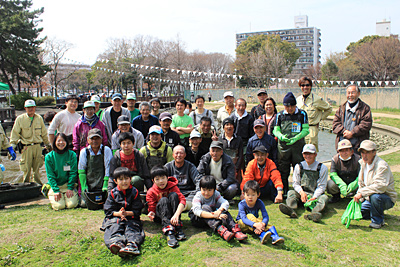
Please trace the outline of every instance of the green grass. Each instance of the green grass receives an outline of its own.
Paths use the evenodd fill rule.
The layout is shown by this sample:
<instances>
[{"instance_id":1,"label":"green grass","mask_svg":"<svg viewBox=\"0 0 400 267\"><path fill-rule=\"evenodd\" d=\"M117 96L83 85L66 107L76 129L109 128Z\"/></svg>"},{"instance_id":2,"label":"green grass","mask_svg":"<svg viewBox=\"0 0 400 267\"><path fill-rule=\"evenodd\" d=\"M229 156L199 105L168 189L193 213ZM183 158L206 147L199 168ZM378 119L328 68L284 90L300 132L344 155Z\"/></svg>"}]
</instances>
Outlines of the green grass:
<instances>
[{"instance_id":1,"label":"green grass","mask_svg":"<svg viewBox=\"0 0 400 267\"><path fill-rule=\"evenodd\" d=\"M381 109L371 109L371 112L374 113L385 113L389 114L400 115L400 109L390 108L383 108Z\"/></svg>"},{"instance_id":2,"label":"green grass","mask_svg":"<svg viewBox=\"0 0 400 267\"><path fill-rule=\"evenodd\" d=\"M391 118L383 117L374 117L373 121L376 123L390 126L398 128L400 128L400 119Z\"/></svg>"},{"instance_id":3,"label":"green grass","mask_svg":"<svg viewBox=\"0 0 400 267\"><path fill-rule=\"evenodd\" d=\"M103 233L99 229L105 214L101 211L90 211L83 209L66 210L57 212L52 210L50 206L41 206L37 205L10 208L0 211L0 266L151 266L256 266L273 265L284 266L307 266L311 265L326 266L348 265L353 266L400 266L400 247L398 241L400 237L400 209L398 205L386 212L386 226L379 230L368 229L369 221L352 222L349 230L339 222L349 200L342 200L340 203L328 206L321 223L316 224L301 217L306 213L303 209L298 209L299 219L291 219L279 212L278 205L265 201L271 224L276 226L279 234L285 238L285 244L281 246L272 246L270 242L265 245L260 244L258 237L250 234L247 243L232 242L228 243L207 229L198 229L191 226L186 212L182 217L188 240L181 242L178 248L172 249L167 246L166 240L161 234L161 226L150 222L146 216L142 216L147 237L141 249L142 255L129 259L122 259L110 253L104 244ZM396 189L399 193L400 173L395 173ZM233 216L237 217L237 200L230 210ZM400 152L395 157L400 157Z\"/></svg>"},{"instance_id":4,"label":"green grass","mask_svg":"<svg viewBox=\"0 0 400 267\"><path fill-rule=\"evenodd\" d=\"M393 153L381 156L380 157L387 162L389 166L400 165L400 152L397 152Z\"/></svg>"}]
</instances>

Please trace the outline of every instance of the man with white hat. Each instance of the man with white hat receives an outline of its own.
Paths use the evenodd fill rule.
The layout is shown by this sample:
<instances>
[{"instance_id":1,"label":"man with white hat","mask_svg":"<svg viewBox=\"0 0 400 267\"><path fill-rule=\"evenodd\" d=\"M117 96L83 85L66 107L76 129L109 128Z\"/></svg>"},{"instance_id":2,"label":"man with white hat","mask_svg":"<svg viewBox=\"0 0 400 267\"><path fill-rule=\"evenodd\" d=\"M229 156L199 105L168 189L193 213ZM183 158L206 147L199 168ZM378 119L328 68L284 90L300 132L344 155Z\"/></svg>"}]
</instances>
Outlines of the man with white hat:
<instances>
[{"instance_id":1,"label":"man with white hat","mask_svg":"<svg viewBox=\"0 0 400 267\"><path fill-rule=\"evenodd\" d=\"M208 147L207 149L202 146L201 145L202 141L202 137L200 133L196 130L194 129L191 133L189 138L190 146L185 148L186 154L186 160L192 163L197 167L199 165L201 157L207 153L208 151Z\"/></svg>"},{"instance_id":2,"label":"man with white hat","mask_svg":"<svg viewBox=\"0 0 400 267\"><path fill-rule=\"evenodd\" d=\"M132 120L137 117L140 113L139 108L138 110L135 106L136 102L136 97L135 93L128 93L126 98L127 102L127 107L130 112L131 116L131 120Z\"/></svg>"},{"instance_id":3,"label":"man with white hat","mask_svg":"<svg viewBox=\"0 0 400 267\"><path fill-rule=\"evenodd\" d=\"M376 155L377 151L377 147L375 143L369 140L364 140L360 145L359 151L361 154L362 160L360 161L361 167L358 181L359 187L357 193L354 197L355 202L362 202L361 211L364 219L371 219L371 224L368 226L375 229L381 228L384 224L384 210L387 210L393 207L397 198L397 194L394 187L394 179L390 168L386 162Z\"/></svg>"},{"instance_id":4,"label":"man with white hat","mask_svg":"<svg viewBox=\"0 0 400 267\"><path fill-rule=\"evenodd\" d=\"M228 117L236 111L234 104L235 99L232 91L228 91L224 93L223 98L224 96L225 105L218 110L217 117L217 121L219 125L219 132L222 132L222 123L224 119Z\"/></svg>"},{"instance_id":5,"label":"man with white hat","mask_svg":"<svg viewBox=\"0 0 400 267\"><path fill-rule=\"evenodd\" d=\"M340 195L345 197L355 193L358 187L358 178L360 167L359 160L361 159L359 155L354 153L353 148L350 141L346 139L343 140L338 143L338 153L332 159L331 164L330 175L330 179L327 184L327 192L333 196L329 201L329 203L337 203L340 199Z\"/></svg>"},{"instance_id":6,"label":"man with white hat","mask_svg":"<svg viewBox=\"0 0 400 267\"><path fill-rule=\"evenodd\" d=\"M314 221L315 222L319 222L322 216L321 212L324 210L328 202L328 197L324 193L326 188L328 175L328 168L324 165L316 160L317 155L316 148L313 144L306 144L303 148L302 155L303 153L304 160L295 166L293 174L293 186L294 190L290 190L287 197L286 204L280 204L279 208L282 213L294 218L298 217L295 211L299 204L307 206L307 202L313 203L312 201L316 200L316 205L312 209L312 213L304 216L305 219Z\"/></svg>"},{"instance_id":7,"label":"man with white hat","mask_svg":"<svg viewBox=\"0 0 400 267\"><path fill-rule=\"evenodd\" d=\"M104 136L102 144L104 145L108 145L108 141L104 124L100 121L98 116L95 113L95 103L92 101L85 101L83 108L84 113L75 125L73 132L73 150L79 157L80 150L88 146L87 136L89 131L94 128L97 128L101 130L103 136Z\"/></svg>"},{"instance_id":8,"label":"man with white hat","mask_svg":"<svg viewBox=\"0 0 400 267\"><path fill-rule=\"evenodd\" d=\"M101 108L100 110L101 101L100 97L97 95L93 95L90 100L91 101L93 101L95 105L95 113L99 118L101 120L103 116L104 112Z\"/></svg>"},{"instance_id":9,"label":"man with white hat","mask_svg":"<svg viewBox=\"0 0 400 267\"><path fill-rule=\"evenodd\" d=\"M15 148L18 142L20 142L22 146L22 154L20 162L20 168L23 172L24 182L30 182L31 168L33 171L33 177L36 182L42 184L40 179L39 168L43 166L44 160L42 153L41 143L45 144L48 150L50 150L50 143L48 139L47 132L43 119L41 116L35 113L36 109L36 105L34 100L29 99L25 101L25 106L26 113L19 115L16 119L11 132L10 140L10 144Z\"/></svg>"}]
</instances>

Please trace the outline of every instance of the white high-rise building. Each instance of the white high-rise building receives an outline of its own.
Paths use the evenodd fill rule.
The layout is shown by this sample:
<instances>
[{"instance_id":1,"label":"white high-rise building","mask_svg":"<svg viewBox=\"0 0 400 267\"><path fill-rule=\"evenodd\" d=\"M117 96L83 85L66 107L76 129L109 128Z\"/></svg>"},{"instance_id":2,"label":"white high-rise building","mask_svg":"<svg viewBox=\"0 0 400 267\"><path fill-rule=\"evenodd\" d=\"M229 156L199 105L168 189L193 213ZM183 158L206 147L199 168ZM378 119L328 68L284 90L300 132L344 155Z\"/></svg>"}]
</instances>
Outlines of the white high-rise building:
<instances>
[{"instance_id":1,"label":"white high-rise building","mask_svg":"<svg viewBox=\"0 0 400 267\"><path fill-rule=\"evenodd\" d=\"M380 36L387 36L385 37L391 36L391 21L386 21L386 19L382 19L384 20L380 22L376 22L376 34Z\"/></svg>"}]
</instances>

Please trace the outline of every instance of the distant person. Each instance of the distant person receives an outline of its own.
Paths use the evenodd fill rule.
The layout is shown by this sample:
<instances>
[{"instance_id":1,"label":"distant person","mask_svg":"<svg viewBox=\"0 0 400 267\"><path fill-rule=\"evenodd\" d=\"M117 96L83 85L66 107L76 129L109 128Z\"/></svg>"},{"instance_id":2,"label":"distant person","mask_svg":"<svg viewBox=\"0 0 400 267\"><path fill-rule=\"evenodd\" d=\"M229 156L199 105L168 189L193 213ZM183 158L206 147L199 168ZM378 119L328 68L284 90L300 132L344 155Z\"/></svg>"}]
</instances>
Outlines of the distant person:
<instances>
[{"instance_id":1,"label":"distant person","mask_svg":"<svg viewBox=\"0 0 400 267\"><path fill-rule=\"evenodd\" d=\"M58 112L52 111L47 111L43 116L44 122L50 124L51 124L52 121L57 113ZM55 134L57 134L56 132Z\"/></svg>"},{"instance_id":2,"label":"distant person","mask_svg":"<svg viewBox=\"0 0 400 267\"><path fill-rule=\"evenodd\" d=\"M36 102L30 99L25 101L24 105L26 113L19 115L16 119L13 126L10 137L10 144L16 149L18 142L22 147L22 152L19 164L20 169L23 173L23 182L26 183L31 182L31 171L33 171L33 177L36 183L42 185L39 170L43 165L44 161L41 144L43 143L49 152L51 146L48 137L46 128L42 117L36 113Z\"/></svg>"},{"instance_id":3,"label":"distant person","mask_svg":"<svg viewBox=\"0 0 400 267\"><path fill-rule=\"evenodd\" d=\"M194 92L191 92L190 98L190 102L193 103L194 103L195 99L194 96Z\"/></svg>"},{"instance_id":4,"label":"distant person","mask_svg":"<svg viewBox=\"0 0 400 267\"><path fill-rule=\"evenodd\" d=\"M377 147L375 143L369 140L365 140L360 144L359 151L361 153L362 161L360 161L361 167L359 175L359 182L358 180L359 187L355 196L354 197L354 201L361 202L361 210L363 219L371 220L369 227L371 228L378 229L384 226L384 211L393 207L397 199L397 194L395 190L393 175L389 166L386 162L376 155L377 151Z\"/></svg>"},{"instance_id":5,"label":"distant person","mask_svg":"<svg viewBox=\"0 0 400 267\"><path fill-rule=\"evenodd\" d=\"M155 125L159 125L158 118L150 114L150 104L147 102L142 102L139 107L140 108L140 112L141 114L136 117L136 118L132 120L132 127L136 129L142 133L145 139L146 139L149 132L150 127L151 127Z\"/></svg>"},{"instance_id":6,"label":"distant person","mask_svg":"<svg viewBox=\"0 0 400 267\"><path fill-rule=\"evenodd\" d=\"M235 99L233 93L230 91L226 92L225 92L223 96L224 96L225 105L218 110L217 117L217 122L219 126L219 132L222 132L222 123L224 119L228 117L236 111L235 107L234 106Z\"/></svg>"},{"instance_id":7,"label":"distant person","mask_svg":"<svg viewBox=\"0 0 400 267\"><path fill-rule=\"evenodd\" d=\"M53 150L46 155L45 159L46 175L47 173L48 183L51 188L48 193L48 197L52 207L54 210L71 209L78 206L78 193L76 190L75 185L77 181L77 157L75 153L68 148L68 143L66 135L62 133L57 133L53 142Z\"/></svg>"},{"instance_id":8,"label":"distant person","mask_svg":"<svg viewBox=\"0 0 400 267\"><path fill-rule=\"evenodd\" d=\"M103 141L103 145L108 145L108 141L106 133L106 130L104 125L95 114L95 105L93 101L85 101L83 108L84 113L75 125L73 132L73 151L79 156L80 150L88 146L87 136L89 131L94 128L98 129L102 132L102 136L104 136Z\"/></svg>"},{"instance_id":9,"label":"distant person","mask_svg":"<svg viewBox=\"0 0 400 267\"><path fill-rule=\"evenodd\" d=\"M187 102L186 107L184 111L184 114L189 115L192 111L192 104L189 102Z\"/></svg>"},{"instance_id":10,"label":"distant person","mask_svg":"<svg viewBox=\"0 0 400 267\"><path fill-rule=\"evenodd\" d=\"M370 108L366 103L359 99L360 95L360 90L358 86L354 84L346 86L346 93L347 101L339 107L339 108L336 112L333 122L332 128L333 132L337 135L335 145L337 150L339 141L346 139L350 140L353 146L353 148L358 154L358 149L362 141L370 139L370 132L372 125L372 116Z\"/></svg>"},{"instance_id":11,"label":"distant person","mask_svg":"<svg viewBox=\"0 0 400 267\"><path fill-rule=\"evenodd\" d=\"M257 91L257 96L260 103L252 108L250 114L254 119L258 119L263 115L265 114L265 104L266 100L268 97L267 91L265 89L261 89Z\"/></svg>"},{"instance_id":12,"label":"distant person","mask_svg":"<svg viewBox=\"0 0 400 267\"><path fill-rule=\"evenodd\" d=\"M143 134L139 131L132 127L131 126L129 119L129 117L125 115L121 115L117 120L118 128L119 129L115 131L112 136L111 144L111 148L114 154L120 147L119 141L119 137L122 133L127 132L132 133L135 139L134 146L134 148L139 149L143 147L145 143L145 140Z\"/></svg>"},{"instance_id":13,"label":"distant person","mask_svg":"<svg viewBox=\"0 0 400 267\"><path fill-rule=\"evenodd\" d=\"M164 112L160 114L159 121L160 124L163 132L162 135L162 139L167 145L173 149L176 146L180 144L180 137L178 133L172 130L170 126L172 123L172 115L168 112Z\"/></svg>"},{"instance_id":14,"label":"distant person","mask_svg":"<svg viewBox=\"0 0 400 267\"><path fill-rule=\"evenodd\" d=\"M9 142L5 132L0 122L0 149L8 150L8 154L10 155L12 161L14 161L16 160L17 156L12 146ZM4 175L3 177L3 172L4 165L0 164L3 168L0 168L0 184L3 183ZM0 159L0 163L2 163L1 157ZM4 208L4 205L0 205L3 208ZM1 207L0 208L1 210Z\"/></svg>"},{"instance_id":15,"label":"distant person","mask_svg":"<svg viewBox=\"0 0 400 267\"><path fill-rule=\"evenodd\" d=\"M205 100L203 96L199 95L195 98L195 103L197 108L190 113L189 116L193 119L194 125L198 125L201 123L201 119L205 116L210 118L211 120L211 125L215 125L212 111L205 109L204 106Z\"/></svg>"},{"instance_id":16,"label":"distant person","mask_svg":"<svg viewBox=\"0 0 400 267\"><path fill-rule=\"evenodd\" d=\"M103 115L104 113L104 109L103 111L100 107L101 103L101 98L97 95L93 95L90 100L94 102L95 104L95 113L100 120L102 120Z\"/></svg>"},{"instance_id":17,"label":"distant person","mask_svg":"<svg viewBox=\"0 0 400 267\"><path fill-rule=\"evenodd\" d=\"M51 144L53 142L56 131L58 133L63 133L67 135L69 145L72 150L73 130L75 125L81 117L76 111L79 104L79 100L78 96L74 95L68 95L65 101L66 109L62 111L57 113L53 119L48 129L49 140Z\"/></svg>"},{"instance_id":18,"label":"distant person","mask_svg":"<svg viewBox=\"0 0 400 267\"><path fill-rule=\"evenodd\" d=\"M208 92L208 99L210 103L212 98L212 97L210 92Z\"/></svg>"},{"instance_id":19,"label":"distant person","mask_svg":"<svg viewBox=\"0 0 400 267\"><path fill-rule=\"evenodd\" d=\"M126 99L127 103L127 107L131 115L131 120L132 120L137 117L140 113L139 109L138 109L135 107L136 103L136 97L135 93L128 93Z\"/></svg>"},{"instance_id":20,"label":"distant person","mask_svg":"<svg viewBox=\"0 0 400 267\"><path fill-rule=\"evenodd\" d=\"M161 102L160 101L158 98L154 98L150 100L151 110L151 115L155 116L155 118L156 116L158 120L159 119L160 113Z\"/></svg>"},{"instance_id":21,"label":"distant person","mask_svg":"<svg viewBox=\"0 0 400 267\"><path fill-rule=\"evenodd\" d=\"M123 98L121 94L119 93L114 93L112 96L112 102L111 100L112 105L104 110L104 114L102 120L107 130L107 136L109 144L111 145L112 136L114 132L118 129L118 118L122 115L128 116L131 121L131 116L130 111L126 108L122 107L123 102Z\"/></svg>"},{"instance_id":22,"label":"distant person","mask_svg":"<svg viewBox=\"0 0 400 267\"><path fill-rule=\"evenodd\" d=\"M180 136L181 141L181 145L185 147L189 146L189 137L194 125L192 118L185 114L184 113L185 108L187 103L185 99L181 98L182 99L178 99L175 103L175 107L177 112L174 116L173 114L172 120L171 129L177 132Z\"/></svg>"},{"instance_id":23,"label":"distant person","mask_svg":"<svg viewBox=\"0 0 400 267\"><path fill-rule=\"evenodd\" d=\"M297 97L297 107L306 111L308 116L309 124L309 134L305 138L305 144L312 144L316 147L318 153L318 139L319 123L327 118L330 114L332 110L331 105L320 97L312 93L312 80L306 76L300 78L298 83L301 89L302 95Z\"/></svg>"},{"instance_id":24,"label":"distant person","mask_svg":"<svg viewBox=\"0 0 400 267\"><path fill-rule=\"evenodd\" d=\"M121 257L136 255L140 255L140 246L144 241L145 235L140 217L143 206L138 190L130 184L130 170L121 166L114 171L114 181L118 186L114 187L111 192L109 192L107 199L104 205L104 211L106 216L101 227L105 230L104 239L106 246L110 249L111 253L118 255Z\"/></svg>"},{"instance_id":25,"label":"distant person","mask_svg":"<svg viewBox=\"0 0 400 267\"><path fill-rule=\"evenodd\" d=\"M247 144L249 139L255 134L254 131L253 127L254 119L246 110L247 104L246 100L242 98L238 98L236 101L235 106L236 111L234 111L232 115L230 117L234 119L235 133L236 135L241 137L243 144L244 151L246 151Z\"/></svg>"}]
</instances>

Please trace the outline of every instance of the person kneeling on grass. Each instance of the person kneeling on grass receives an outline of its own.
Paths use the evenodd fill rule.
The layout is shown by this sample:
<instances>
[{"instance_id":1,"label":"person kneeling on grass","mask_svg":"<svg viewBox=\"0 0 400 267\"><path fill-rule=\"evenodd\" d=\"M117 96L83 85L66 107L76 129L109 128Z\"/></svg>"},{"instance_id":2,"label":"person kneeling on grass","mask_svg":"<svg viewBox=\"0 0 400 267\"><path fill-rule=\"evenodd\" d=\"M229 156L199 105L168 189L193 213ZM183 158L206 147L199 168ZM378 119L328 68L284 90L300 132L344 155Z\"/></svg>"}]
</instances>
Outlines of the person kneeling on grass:
<instances>
[{"instance_id":1,"label":"person kneeling on grass","mask_svg":"<svg viewBox=\"0 0 400 267\"><path fill-rule=\"evenodd\" d=\"M160 166L156 166L152 168L150 175L153 181L153 185L147 193L146 198L148 205L148 216L151 220L162 224L163 228L162 229L163 233L168 237L168 246L173 247L179 246L178 240L185 240L186 236L182 230L183 225L180 218L182 212L186 204L186 200L184 196L180 191L178 187L178 180L174 177L168 177L166 167Z\"/></svg>"},{"instance_id":2,"label":"person kneeling on grass","mask_svg":"<svg viewBox=\"0 0 400 267\"><path fill-rule=\"evenodd\" d=\"M131 171L125 167L118 167L113 174L114 180L117 186L110 191L107 199L104 205L105 218L102 227L105 231L104 238L105 243L112 253L122 257L140 254L139 246L144 242L145 236L140 219L141 212L143 205L138 190L131 185Z\"/></svg>"},{"instance_id":3,"label":"person kneeling on grass","mask_svg":"<svg viewBox=\"0 0 400 267\"><path fill-rule=\"evenodd\" d=\"M259 198L260 196L260 185L254 180L250 180L245 183L243 189L244 195L244 199L238 204L239 210L237 220L241 230L244 232L253 232L258 235L262 244L266 243L266 242L271 236L273 245L284 243L284 238L279 236L274 225L268 225L269 217L264 204ZM259 218L259 212L260 210L263 218Z\"/></svg>"},{"instance_id":4,"label":"person kneeling on grass","mask_svg":"<svg viewBox=\"0 0 400 267\"><path fill-rule=\"evenodd\" d=\"M190 219L193 225L197 227L209 226L213 231L218 233L224 240L229 241L234 237L240 241L247 239L247 235L243 234L240 229L238 223L237 225L229 212L228 213L229 202L222 197L220 193L216 189L216 180L212 175L208 175L201 178L199 185L200 185L200 192L197 192L192 203L192 208L189 212Z\"/></svg>"}]
</instances>

